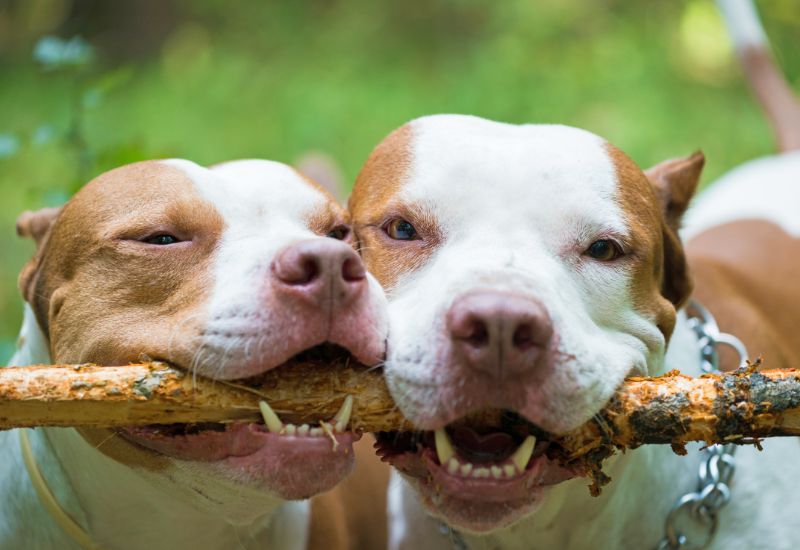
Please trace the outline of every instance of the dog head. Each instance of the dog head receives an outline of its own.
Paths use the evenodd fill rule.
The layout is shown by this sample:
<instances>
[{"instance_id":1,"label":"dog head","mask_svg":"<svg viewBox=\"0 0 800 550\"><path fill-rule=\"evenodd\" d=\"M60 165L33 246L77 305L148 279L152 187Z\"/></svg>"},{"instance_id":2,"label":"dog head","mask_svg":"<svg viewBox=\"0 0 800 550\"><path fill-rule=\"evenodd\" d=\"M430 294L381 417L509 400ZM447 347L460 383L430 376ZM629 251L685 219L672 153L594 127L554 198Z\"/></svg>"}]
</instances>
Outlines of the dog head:
<instances>
[{"instance_id":1,"label":"dog head","mask_svg":"<svg viewBox=\"0 0 800 550\"><path fill-rule=\"evenodd\" d=\"M105 173L85 186L62 209L23 214L18 223L18 232L39 242L37 253L21 274L20 287L47 338L51 360L58 363L128 364L143 356L177 365L197 375L219 380L245 380L278 366L305 350L324 345L370 365L383 359L387 325L383 293L353 249L347 214L327 192L288 166L268 161L236 161L207 169L185 160L139 162ZM304 498L332 488L353 466L352 442L359 436L343 430L335 434L337 446L317 428L269 429L263 425L179 425L133 428L114 431L82 430L82 434L92 442L104 441L101 451L134 468L162 472L166 485L178 478L206 483L210 477L233 493L254 489L284 498Z\"/></svg>"},{"instance_id":2,"label":"dog head","mask_svg":"<svg viewBox=\"0 0 800 550\"><path fill-rule=\"evenodd\" d=\"M349 206L366 266L386 288L389 297L390 339L385 373L391 392L403 413L422 430L421 434L381 434L380 452L413 480L430 509L455 526L472 531L485 531L510 524L532 511L543 501L547 488L575 474L547 460L547 435L573 429L597 414L626 376L658 373L679 307L691 291L684 258L675 230L695 188L703 161L702 155L666 162L645 173L619 150L587 131L556 125L508 125L466 116L434 116L418 119L395 131L376 147L359 176ZM494 411L498 420L488 426L474 420L474 412Z\"/></svg>"}]
</instances>

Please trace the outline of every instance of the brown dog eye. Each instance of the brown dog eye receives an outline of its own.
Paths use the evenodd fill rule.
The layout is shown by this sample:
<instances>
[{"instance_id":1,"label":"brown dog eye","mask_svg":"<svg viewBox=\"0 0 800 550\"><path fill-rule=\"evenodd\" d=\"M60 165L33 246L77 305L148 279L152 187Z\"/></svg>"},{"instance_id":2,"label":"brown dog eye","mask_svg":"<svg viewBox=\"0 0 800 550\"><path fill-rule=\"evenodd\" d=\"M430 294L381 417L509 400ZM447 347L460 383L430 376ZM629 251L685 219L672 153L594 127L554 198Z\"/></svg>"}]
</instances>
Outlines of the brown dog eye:
<instances>
[{"instance_id":1,"label":"brown dog eye","mask_svg":"<svg viewBox=\"0 0 800 550\"><path fill-rule=\"evenodd\" d=\"M334 227L331 231L326 234L326 238L327 237L339 240L344 240L348 236L350 229L344 225Z\"/></svg>"},{"instance_id":2,"label":"brown dog eye","mask_svg":"<svg viewBox=\"0 0 800 550\"><path fill-rule=\"evenodd\" d=\"M389 237L395 240L417 240L418 236L417 232L413 225L407 221L402 219L395 219L388 223L385 228L385 231Z\"/></svg>"},{"instance_id":3,"label":"brown dog eye","mask_svg":"<svg viewBox=\"0 0 800 550\"><path fill-rule=\"evenodd\" d=\"M621 256L622 252L616 243L607 239L603 239L593 242L585 253L594 259L601 261L611 261Z\"/></svg>"},{"instance_id":4,"label":"brown dog eye","mask_svg":"<svg viewBox=\"0 0 800 550\"><path fill-rule=\"evenodd\" d=\"M168 234L158 234L146 238L141 241L150 244L157 245L161 246L175 244L181 242L178 238L172 235Z\"/></svg>"}]
</instances>

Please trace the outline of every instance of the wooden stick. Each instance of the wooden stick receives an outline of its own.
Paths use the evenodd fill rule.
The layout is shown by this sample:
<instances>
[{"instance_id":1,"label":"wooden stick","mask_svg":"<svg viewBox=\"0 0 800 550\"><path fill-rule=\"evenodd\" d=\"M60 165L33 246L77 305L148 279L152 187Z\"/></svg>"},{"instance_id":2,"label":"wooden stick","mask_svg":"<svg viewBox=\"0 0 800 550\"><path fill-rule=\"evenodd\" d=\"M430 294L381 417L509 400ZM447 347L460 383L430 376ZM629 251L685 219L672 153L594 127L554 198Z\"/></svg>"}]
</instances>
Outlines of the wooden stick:
<instances>
[{"instance_id":1,"label":"wooden stick","mask_svg":"<svg viewBox=\"0 0 800 550\"><path fill-rule=\"evenodd\" d=\"M354 430L407 429L411 427L394 405L380 371L342 362L309 361L284 365L261 376L247 386L197 377L163 363L147 363L119 366L76 365L11 367L0 368L0 429L42 426L78 426L111 427L156 424L222 422L263 422L258 403L265 399L284 422L315 424L322 420L331 420L347 395L353 395L355 400L350 426Z\"/></svg>"},{"instance_id":2,"label":"wooden stick","mask_svg":"<svg viewBox=\"0 0 800 550\"><path fill-rule=\"evenodd\" d=\"M110 427L131 425L246 421L262 422L257 403L264 398L285 422L314 424L334 417L347 394L355 397L350 429L376 432L414 429L394 406L380 371L352 364L310 361L284 365L262 376L249 387L197 378L159 362L118 367L82 366L41 366L0 368L0 429L39 426L83 426ZM561 458L566 461L619 448L633 448L646 444L670 444L678 450L689 441L744 443L763 437L800 435L800 371L784 369L757 372L752 368L729 374L693 378L674 371L656 378L633 378L626 380L614 398L596 418L570 433L548 437L560 447ZM481 416L488 422L500 411L488 411Z\"/></svg>"}]
</instances>

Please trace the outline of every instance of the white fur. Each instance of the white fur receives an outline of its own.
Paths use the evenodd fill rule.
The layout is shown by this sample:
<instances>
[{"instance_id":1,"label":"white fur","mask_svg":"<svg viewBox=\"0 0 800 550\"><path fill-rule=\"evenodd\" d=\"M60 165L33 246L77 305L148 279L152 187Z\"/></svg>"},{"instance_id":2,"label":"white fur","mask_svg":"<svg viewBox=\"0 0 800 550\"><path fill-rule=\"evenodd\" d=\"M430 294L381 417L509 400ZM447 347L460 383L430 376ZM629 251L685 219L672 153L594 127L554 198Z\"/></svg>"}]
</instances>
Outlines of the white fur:
<instances>
[{"instance_id":1,"label":"white fur","mask_svg":"<svg viewBox=\"0 0 800 550\"><path fill-rule=\"evenodd\" d=\"M435 346L441 342L428 335L442 328L436 322L455 295L472 286L506 284L535 294L551 309L557 332L567 335L567 349L577 349L576 365L565 365L587 391L585 400L574 404L578 411L559 411L573 422L596 410L626 373L625 365L639 364L650 373L676 368L698 375L699 358L694 337L681 313L667 355L650 326L630 309L624 277L593 268L581 274L564 257L576 235L591 235L600 228L625 231L625 220L614 202L616 182L600 139L585 132L557 126L510 126L464 117L430 117L414 123L413 162L400 198L425 206L443 227L443 244L422 269L402 278L390 297L391 342L387 371L388 380L402 411L412 417L420 407L436 407L431 364L436 362ZM575 479L553 487L541 509L511 526L485 535L460 534L469 548L506 550L654 548L663 535L666 515L678 496L696 488L700 446L691 445L687 457L676 456L668 446L647 446L614 458L605 468L614 480L597 499L589 497L586 480ZM767 440L764 453L747 446L738 450L732 502L721 514L720 529L711 549L747 548L792 549L800 546L793 519L800 510L800 447L795 439ZM732 219L757 216L776 221L797 235L800 226L797 197L800 186L800 157L789 155L754 162L726 176L697 202L697 209L688 215L687 235ZM389 496L391 550L445 550L453 547L438 523L425 513L415 491L395 473ZM593 294L592 288L603 287L603 294Z\"/></svg>"}]
</instances>

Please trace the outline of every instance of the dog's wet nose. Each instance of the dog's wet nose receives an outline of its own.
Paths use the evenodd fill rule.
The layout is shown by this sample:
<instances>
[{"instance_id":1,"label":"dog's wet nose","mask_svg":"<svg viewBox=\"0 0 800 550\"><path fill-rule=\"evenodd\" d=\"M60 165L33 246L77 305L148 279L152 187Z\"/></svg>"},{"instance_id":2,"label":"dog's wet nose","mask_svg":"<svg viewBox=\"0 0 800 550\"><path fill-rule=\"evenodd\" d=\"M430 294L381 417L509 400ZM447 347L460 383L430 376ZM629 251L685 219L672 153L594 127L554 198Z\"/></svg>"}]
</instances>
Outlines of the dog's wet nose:
<instances>
[{"instance_id":1,"label":"dog's wet nose","mask_svg":"<svg viewBox=\"0 0 800 550\"><path fill-rule=\"evenodd\" d=\"M538 300L525 296L488 290L469 293L457 298L448 312L446 320L454 351L460 355L468 366L474 369L499 378L521 374L535 369L544 357L553 333L552 323L546 309Z\"/></svg>"},{"instance_id":2,"label":"dog's wet nose","mask_svg":"<svg viewBox=\"0 0 800 550\"><path fill-rule=\"evenodd\" d=\"M317 238L295 243L281 250L276 256L272 265L272 273L276 288L281 293L299 297L317 304L330 300L337 304L344 304L352 300L367 287L366 271L361 259L353 249L343 242L333 239L325 239Z\"/></svg>"}]
</instances>

